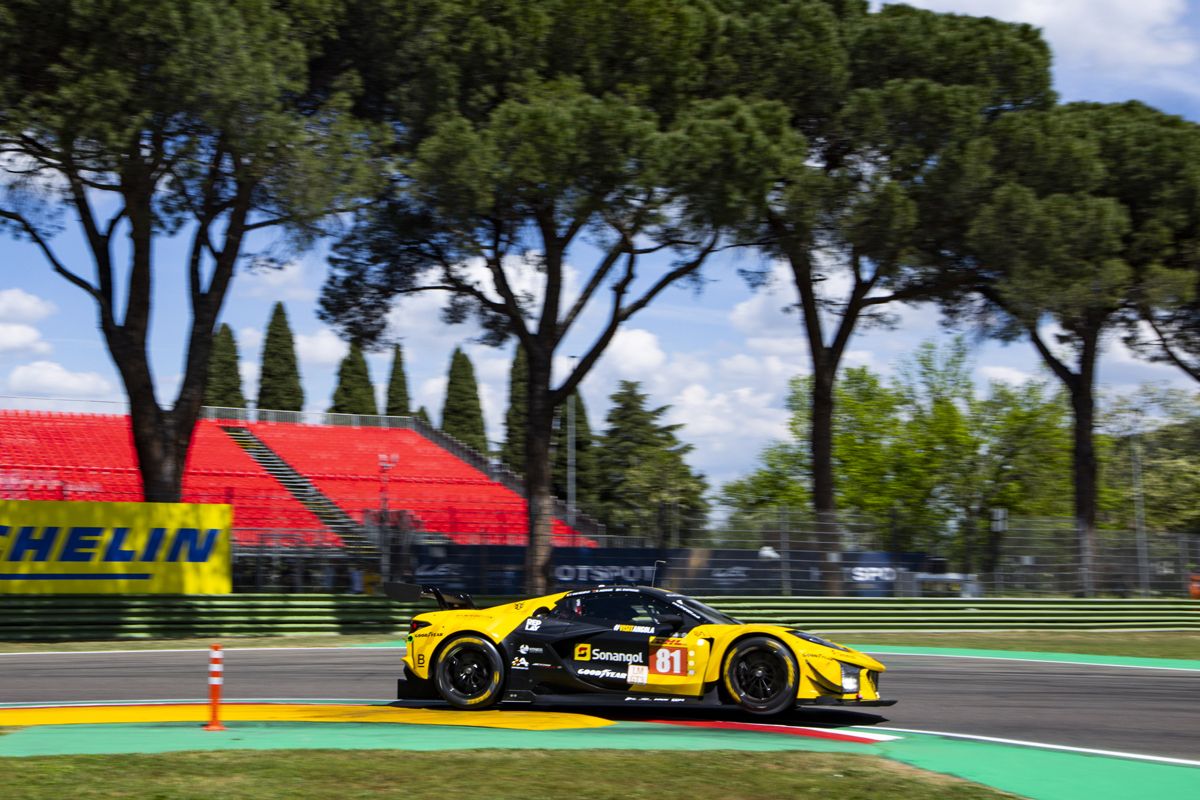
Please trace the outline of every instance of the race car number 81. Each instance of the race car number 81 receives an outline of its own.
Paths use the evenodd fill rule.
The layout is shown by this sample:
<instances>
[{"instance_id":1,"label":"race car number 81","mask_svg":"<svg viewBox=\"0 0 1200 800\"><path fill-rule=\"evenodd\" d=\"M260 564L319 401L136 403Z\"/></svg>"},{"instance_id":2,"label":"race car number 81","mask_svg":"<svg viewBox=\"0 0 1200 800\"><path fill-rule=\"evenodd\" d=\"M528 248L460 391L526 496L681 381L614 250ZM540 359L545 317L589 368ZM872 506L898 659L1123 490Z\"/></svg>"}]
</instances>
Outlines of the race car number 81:
<instances>
[{"instance_id":1,"label":"race car number 81","mask_svg":"<svg viewBox=\"0 0 1200 800\"><path fill-rule=\"evenodd\" d=\"M684 675L686 668L686 649L678 647L662 647L653 649L650 670L653 674L668 675Z\"/></svg>"}]
</instances>

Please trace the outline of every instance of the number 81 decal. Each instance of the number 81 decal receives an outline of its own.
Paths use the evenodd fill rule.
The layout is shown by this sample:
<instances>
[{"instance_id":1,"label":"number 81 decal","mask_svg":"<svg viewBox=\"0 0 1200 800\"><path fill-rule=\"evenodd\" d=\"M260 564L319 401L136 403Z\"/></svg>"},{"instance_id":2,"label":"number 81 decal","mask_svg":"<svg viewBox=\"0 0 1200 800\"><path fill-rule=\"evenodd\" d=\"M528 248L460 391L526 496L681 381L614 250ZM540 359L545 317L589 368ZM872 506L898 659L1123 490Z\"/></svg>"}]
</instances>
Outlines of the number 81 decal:
<instances>
[{"instance_id":1,"label":"number 81 decal","mask_svg":"<svg viewBox=\"0 0 1200 800\"><path fill-rule=\"evenodd\" d=\"M650 670L651 674L666 675L686 675L688 670L688 653L686 647L660 647L651 649Z\"/></svg>"}]
</instances>

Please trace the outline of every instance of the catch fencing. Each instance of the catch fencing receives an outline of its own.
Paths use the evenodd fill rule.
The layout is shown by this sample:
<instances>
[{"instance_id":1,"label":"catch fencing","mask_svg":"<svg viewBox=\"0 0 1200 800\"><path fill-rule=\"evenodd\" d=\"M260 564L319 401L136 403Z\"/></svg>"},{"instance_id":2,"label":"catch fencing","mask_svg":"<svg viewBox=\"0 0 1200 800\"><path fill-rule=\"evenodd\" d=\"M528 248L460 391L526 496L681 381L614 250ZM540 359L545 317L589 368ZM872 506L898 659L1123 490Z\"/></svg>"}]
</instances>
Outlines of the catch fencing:
<instances>
[{"instance_id":1,"label":"catch fencing","mask_svg":"<svg viewBox=\"0 0 1200 800\"><path fill-rule=\"evenodd\" d=\"M1077 534L1070 520L1013 520L986 543L992 552L966 558L955 540L923 550L889 550L889 532L860 519L822 525L791 514L778 524L672 531L663 536L603 534L592 539L560 541L553 553L551 579L557 589L609 583L654 583L694 595L766 597L1068 597L1084 595L1083 568ZM383 580L414 580L483 595L517 595L524 590L524 548L475 530L452 535L429 535L400 526L368 527L379 553L369 558L347 556L330 548L304 546L313 536L307 531L261 530L238 538L258 544L234 547L234 591L273 592L369 592ZM1166 533L1098 530L1093 584L1099 597L1186 597L1200 568L1200 537Z\"/></svg>"}]
</instances>

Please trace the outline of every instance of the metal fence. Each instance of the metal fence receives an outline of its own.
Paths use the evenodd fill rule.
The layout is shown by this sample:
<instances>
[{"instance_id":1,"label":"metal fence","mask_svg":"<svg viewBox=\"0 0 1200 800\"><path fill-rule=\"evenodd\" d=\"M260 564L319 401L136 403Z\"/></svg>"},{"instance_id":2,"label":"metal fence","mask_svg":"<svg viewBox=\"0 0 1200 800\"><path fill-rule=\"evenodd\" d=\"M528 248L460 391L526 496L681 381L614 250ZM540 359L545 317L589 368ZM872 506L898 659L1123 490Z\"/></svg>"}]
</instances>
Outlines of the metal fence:
<instances>
[{"instance_id":1,"label":"metal fence","mask_svg":"<svg viewBox=\"0 0 1200 800\"><path fill-rule=\"evenodd\" d=\"M593 540L560 540L552 559L552 581L560 588L609 583L657 583L686 593L705 595L908 597L955 596L1083 596L1084 581L1077 537L1071 520L1013 520L987 542L993 551L989 569L964 569L960 546L948 536L945 550L900 551L887 549L890 532L859 518L823 524L799 514L778 514L773 524L712 525L704 529L619 536L611 533ZM410 580L439 583L446 588L490 595L522 594L525 550L511 537L469 531L433 534L395 525L368 525L377 553L353 557L332 548L308 546L313 532L286 530L237 531L237 540L255 544L235 546L235 588L240 591L323 591L369 593L383 580ZM1200 568L1200 536L1150 532L1141 544L1132 532L1100 530L1093 574L1095 595L1185 597Z\"/></svg>"}]
</instances>

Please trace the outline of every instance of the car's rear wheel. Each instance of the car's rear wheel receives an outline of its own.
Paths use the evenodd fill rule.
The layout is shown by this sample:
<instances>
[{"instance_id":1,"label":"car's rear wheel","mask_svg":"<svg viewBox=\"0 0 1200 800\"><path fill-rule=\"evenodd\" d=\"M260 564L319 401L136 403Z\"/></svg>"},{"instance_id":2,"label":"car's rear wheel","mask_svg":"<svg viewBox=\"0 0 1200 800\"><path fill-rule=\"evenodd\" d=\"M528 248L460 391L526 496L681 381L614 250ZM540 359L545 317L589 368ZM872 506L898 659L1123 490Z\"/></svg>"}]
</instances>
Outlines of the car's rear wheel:
<instances>
[{"instance_id":1,"label":"car's rear wheel","mask_svg":"<svg viewBox=\"0 0 1200 800\"><path fill-rule=\"evenodd\" d=\"M722 672L724 688L732 701L750 713L765 715L778 713L792 707L797 696L799 672L795 658L785 645L772 637L756 636L737 641L727 654Z\"/></svg>"},{"instance_id":2,"label":"car's rear wheel","mask_svg":"<svg viewBox=\"0 0 1200 800\"><path fill-rule=\"evenodd\" d=\"M434 670L434 681L439 695L455 708L475 710L491 707L501 699L505 673L504 663L494 644L481 636L465 635L451 640L441 652Z\"/></svg>"}]
</instances>

